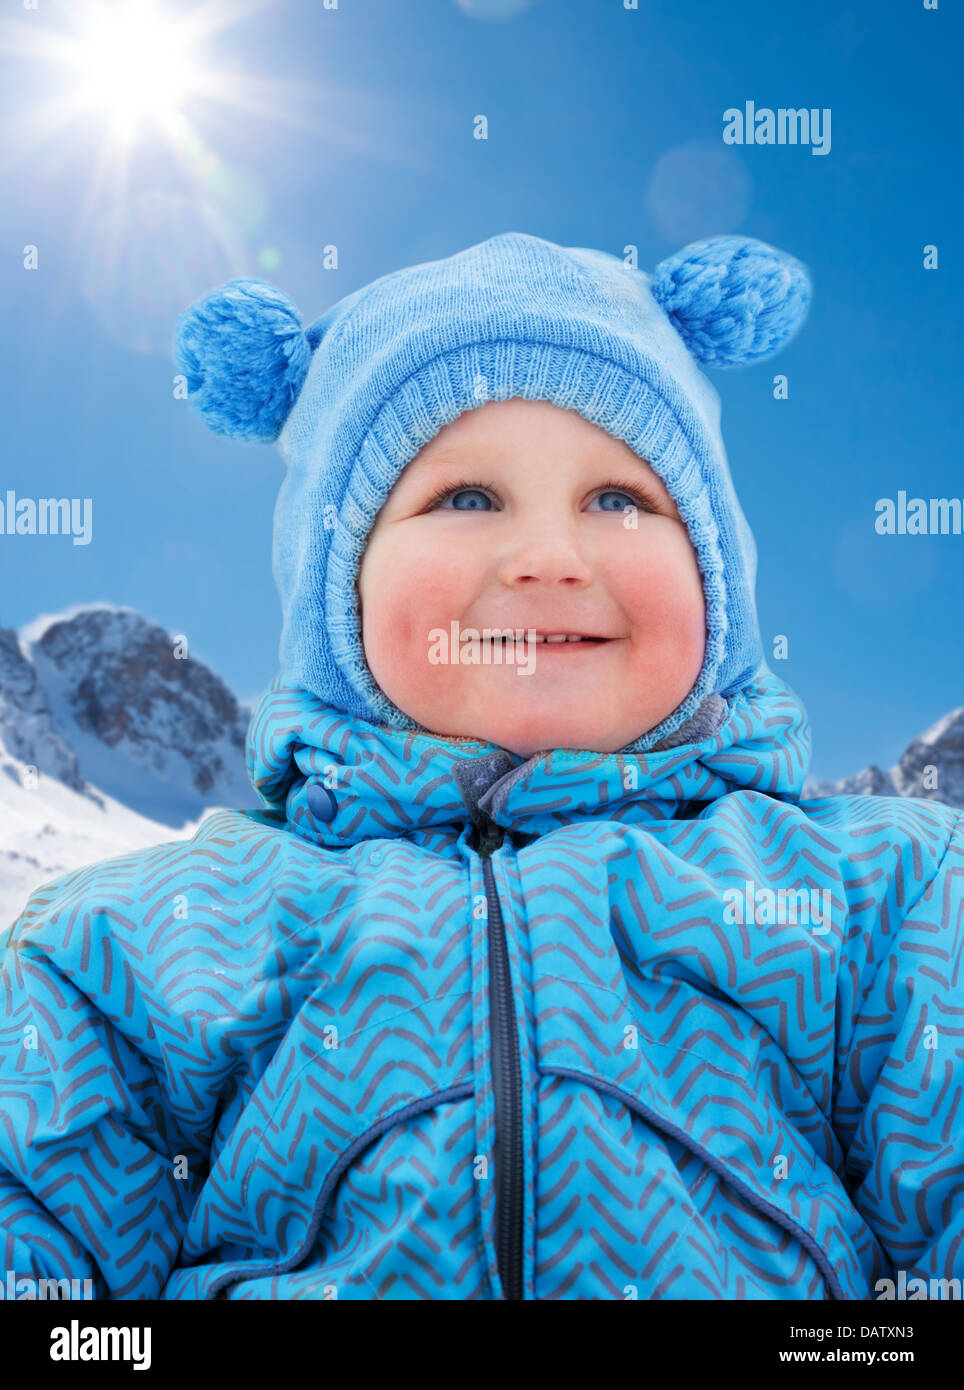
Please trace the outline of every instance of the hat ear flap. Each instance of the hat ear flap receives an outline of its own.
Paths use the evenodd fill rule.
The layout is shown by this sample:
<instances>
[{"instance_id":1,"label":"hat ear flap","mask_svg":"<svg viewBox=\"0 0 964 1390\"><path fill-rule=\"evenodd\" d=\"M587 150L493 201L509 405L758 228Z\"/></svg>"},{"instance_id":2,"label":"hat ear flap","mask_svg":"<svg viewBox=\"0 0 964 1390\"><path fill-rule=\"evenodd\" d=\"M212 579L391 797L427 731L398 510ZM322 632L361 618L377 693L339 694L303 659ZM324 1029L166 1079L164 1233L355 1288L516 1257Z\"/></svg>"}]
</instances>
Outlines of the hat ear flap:
<instances>
[{"instance_id":1,"label":"hat ear flap","mask_svg":"<svg viewBox=\"0 0 964 1390\"><path fill-rule=\"evenodd\" d=\"M761 241L743 236L722 236L691 243L657 265L650 286L654 298L666 312L694 358L701 364L724 368L745 366L773 355L792 340L806 318L812 296L812 285L807 267L797 259Z\"/></svg>"},{"instance_id":2,"label":"hat ear flap","mask_svg":"<svg viewBox=\"0 0 964 1390\"><path fill-rule=\"evenodd\" d=\"M294 304L279 290L260 280L236 279L194 303L177 320L174 354L175 365L187 380L189 398L215 433L239 439L266 443L275 442L306 378L313 351Z\"/></svg>"}]
</instances>

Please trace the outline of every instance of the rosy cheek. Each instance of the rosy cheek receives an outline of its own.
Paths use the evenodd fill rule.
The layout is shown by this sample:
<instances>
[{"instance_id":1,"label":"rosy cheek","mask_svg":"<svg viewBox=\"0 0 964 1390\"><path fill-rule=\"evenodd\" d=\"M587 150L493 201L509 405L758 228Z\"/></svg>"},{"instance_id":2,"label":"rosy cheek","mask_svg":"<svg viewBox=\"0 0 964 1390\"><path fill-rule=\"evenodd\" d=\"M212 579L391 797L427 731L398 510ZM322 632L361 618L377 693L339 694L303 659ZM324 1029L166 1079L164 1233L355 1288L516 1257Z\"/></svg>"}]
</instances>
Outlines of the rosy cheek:
<instances>
[{"instance_id":1,"label":"rosy cheek","mask_svg":"<svg viewBox=\"0 0 964 1390\"><path fill-rule=\"evenodd\" d=\"M411 660L413 637L413 631L403 612L400 612L395 620L390 620L387 616L379 623L377 641L381 661L391 667L395 667L404 662Z\"/></svg>"},{"instance_id":2,"label":"rosy cheek","mask_svg":"<svg viewBox=\"0 0 964 1390\"><path fill-rule=\"evenodd\" d=\"M631 577L622 586L622 608L638 635L653 655L660 646L670 648L679 663L701 665L705 638L704 598L701 579L696 558L686 537L676 531L661 530L645 539L645 551L634 554L632 564L619 566L621 575Z\"/></svg>"},{"instance_id":3,"label":"rosy cheek","mask_svg":"<svg viewBox=\"0 0 964 1390\"><path fill-rule=\"evenodd\" d=\"M459 604L460 592L465 583L465 563L463 557L461 580L455 566L431 563L426 567L423 559L418 569L413 565L404 584L405 601L413 626L425 628L437 624L441 616L445 620L452 617L460 616Z\"/></svg>"},{"instance_id":4,"label":"rosy cheek","mask_svg":"<svg viewBox=\"0 0 964 1390\"><path fill-rule=\"evenodd\" d=\"M620 573L629 580L623 585L628 595L624 604L630 616L637 615L648 624L661 625L678 621L679 616L692 605L694 594L698 599L702 592L694 560L682 550L673 535L656 535L644 538L644 548L630 557L629 563L620 564Z\"/></svg>"},{"instance_id":5,"label":"rosy cheek","mask_svg":"<svg viewBox=\"0 0 964 1390\"><path fill-rule=\"evenodd\" d=\"M366 645L384 677L389 678L392 672L416 679L422 677L436 638L429 634L441 628L448 636L448 624L455 619L462 621L466 605L464 560L455 559L450 564L440 564L438 555L427 554L423 547L420 554L397 555L391 565L383 566L374 592L370 592L366 613Z\"/></svg>"}]
</instances>

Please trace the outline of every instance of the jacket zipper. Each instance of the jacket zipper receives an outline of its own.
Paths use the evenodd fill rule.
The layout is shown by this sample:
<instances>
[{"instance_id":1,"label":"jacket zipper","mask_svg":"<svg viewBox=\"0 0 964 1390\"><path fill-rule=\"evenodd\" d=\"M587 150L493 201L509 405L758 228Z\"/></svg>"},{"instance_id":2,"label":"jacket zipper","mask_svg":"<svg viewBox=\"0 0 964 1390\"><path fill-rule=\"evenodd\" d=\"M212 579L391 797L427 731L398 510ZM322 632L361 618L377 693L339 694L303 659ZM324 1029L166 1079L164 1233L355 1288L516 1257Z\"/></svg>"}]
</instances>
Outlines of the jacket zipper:
<instances>
[{"instance_id":1,"label":"jacket zipper","mask_svg":"<svg viewBox=\"0 0 964 1390\"><path fill-rule=\"evenodd\" d=\"M502 845L505 831L486 815L480 831L478 851L481 857L486 891L490 985L491 1050L495 1109L496 1249L498 1268L505 1300L522 1300L523 1159L522 1136L521 1069L505 929L491 863L491 853Z\"/></svg>"}]
</instances>

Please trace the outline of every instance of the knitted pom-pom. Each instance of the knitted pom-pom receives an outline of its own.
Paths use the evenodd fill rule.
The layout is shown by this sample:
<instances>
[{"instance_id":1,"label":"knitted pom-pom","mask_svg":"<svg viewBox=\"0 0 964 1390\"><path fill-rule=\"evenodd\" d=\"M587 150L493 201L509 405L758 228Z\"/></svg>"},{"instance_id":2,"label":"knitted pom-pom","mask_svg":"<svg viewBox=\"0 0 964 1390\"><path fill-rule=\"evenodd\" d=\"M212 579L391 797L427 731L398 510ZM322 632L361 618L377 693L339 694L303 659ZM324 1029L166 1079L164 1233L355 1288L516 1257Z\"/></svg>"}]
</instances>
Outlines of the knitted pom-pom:
<instances>
[{"instance_id":1,"label":"knitted pom-pom","mask_svg":"<svg viewBox=\"0 0 964 1390\"><path fill-rule=\"evenodd\" d=\"M276 440L308 373L312 351L295 306L283 293L261 280L235 279L193 304L177 320L174 357L178 370L187 377L188 397L214 432L234 438L269 443Z\"/></svg>"},{"instance_id":2,"label":"knitted pom-pom","mask_svg":"<svg viewBox=\"0 0 964 1390\"><path fill-rule=\"evenodd\" d=\"M723 368L743 366L772 356L792 339L806 318L813 290L807 268L799 260L757 239L733 235L711 238L691 244L661 262L654 271L650 288L654 297L668 315L694 358L702 364Z\"/></svg>"}]
</instances>

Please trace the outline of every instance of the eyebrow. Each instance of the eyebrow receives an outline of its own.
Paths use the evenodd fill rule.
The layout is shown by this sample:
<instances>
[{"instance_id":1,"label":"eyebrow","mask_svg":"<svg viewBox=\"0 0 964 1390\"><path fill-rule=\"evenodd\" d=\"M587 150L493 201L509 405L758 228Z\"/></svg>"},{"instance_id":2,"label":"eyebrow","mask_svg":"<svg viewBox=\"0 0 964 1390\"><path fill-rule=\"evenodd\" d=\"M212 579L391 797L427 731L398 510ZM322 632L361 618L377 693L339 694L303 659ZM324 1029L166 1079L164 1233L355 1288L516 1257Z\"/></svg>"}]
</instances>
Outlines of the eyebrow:
<instances>
[{"instance_id":1,"label":"eyebrow","mask_svg":"<svg viewBox=\"0 0 964 1390\"><path fill-rule=\"evenodd\" d=\"M475 467L489 461L489 452L483 446L469 445L465 447L470 457L460 458L453 454L449 448L425 455L419 460L428 468L443 467L449 465L460 467ZM629 467L638 465L647 480L663 481L657 471L649 461L630 450L630 459L623 454L616 460L611 463L604 463L603 467L616 471L620 466ZM586 463L598 461L587 456ZM484 452L485 458L480 457Z\"/></svg>"},{"instance_id":2,"label":"eyebrow","mask_svg":"<svg viewBox=\"0 0 964 1390\"><path fill-rule=\"evenodd\" d=\"M467 445L462 450L453 452L453 448L446 448L423 456L420 461L430 468L442 467L450 465L456 467L481 467L491 462L493 457L491 448L477 445Z\"/></svg>"},{"instance_id":3,"label":"eyebrow","mask_svg":"<svg viewBox=\"0 0 964 1390\"><path fill-rule=\"evenodd\" d=\"M449 464L459 464L460 460L449 452L443 451L438 451L427 456L423 455L419 461L423 463L426 467L432 467L443 466Z\"/></svg>"}]
</instances>

